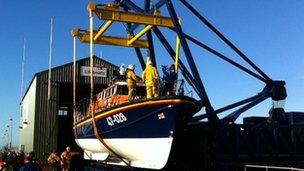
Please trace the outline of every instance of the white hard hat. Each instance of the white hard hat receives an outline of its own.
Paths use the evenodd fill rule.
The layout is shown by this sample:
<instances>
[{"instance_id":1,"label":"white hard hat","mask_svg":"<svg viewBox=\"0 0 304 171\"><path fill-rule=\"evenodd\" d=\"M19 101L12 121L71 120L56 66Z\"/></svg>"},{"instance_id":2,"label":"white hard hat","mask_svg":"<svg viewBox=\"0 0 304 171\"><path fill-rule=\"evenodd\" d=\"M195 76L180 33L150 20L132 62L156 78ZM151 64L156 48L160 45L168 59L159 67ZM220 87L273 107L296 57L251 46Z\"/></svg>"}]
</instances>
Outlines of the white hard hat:
<instances>
[{"instance_id":1,"label":"white hard hat","mask_svg":"<svg viewBox=\"0 0 304 171\"><path fill-rule=\"evenodd\" d=\"M148 60L147 63L147 65L152 65L152 61Z\"/></svg>"},{"instance_id":2,"label":"white hard hat","mask_svg":"<svg viewBox=\"0 0 304 171\"><path fill-rule=\"evenodd\" d=\"M131 64L128 66L128 69L134 70L135 69L135 65Z\"/></svg>"},{"instance_id":3,"label":"white hard hat","mask_svg":"<svg viewBox=\"0 0 304 171\"><path fill-rule=\"evenodd\" d=\"M150 57L147 57L147 61L146 65L152 65L152 61L151 61Z\"/></svg>"}]
</instances>

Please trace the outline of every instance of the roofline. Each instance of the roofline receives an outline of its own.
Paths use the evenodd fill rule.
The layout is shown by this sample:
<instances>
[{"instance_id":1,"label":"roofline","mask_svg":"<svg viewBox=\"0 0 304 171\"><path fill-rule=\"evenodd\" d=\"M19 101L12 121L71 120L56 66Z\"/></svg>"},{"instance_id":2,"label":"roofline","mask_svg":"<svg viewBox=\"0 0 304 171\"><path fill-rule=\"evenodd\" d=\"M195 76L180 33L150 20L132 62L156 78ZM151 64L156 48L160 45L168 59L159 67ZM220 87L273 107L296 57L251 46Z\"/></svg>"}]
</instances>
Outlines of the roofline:
<instances>
[{"instance_id":1,"label":"roofline","mask_svg":"<svg viewBox=\"0 0 304 171\"><path fill-rule=\"evenodd\" d=\"M103 62L116 67L119 68L118 66L111 63L101 58L94 55L93 58L103 61ZM74 62L71 62L58 66L51 68L51 70L55 70L66 66L74 64L72 63ZM41 75L47 73L48 73L49 70L47 69L48 70L41 71L36 73L35 75L38 75L36 76ZM90 58L91 57L87 57L80 59L75 62L78 63L86 60Z\"/></svg>"},{"instance_id":2,"label":"roofline","mask_svg":"<svg viewBox=\"0 0 304 171\"><path fill-rule=\"evenodd\" d=\"M33 77L27 89L23 95L23 96L20 102L18 103L21 105L23 101L31 86L34 80L37 76L37 72Z\"/></svg>"},{"instance_id":3,"label":"roofline","mask_svg":"<svg viewBox=\"0 0 304 171\"><path fill-rule=\"evenodd\" d=\"M20 103L21 104L29 90L31 86L31 85L36 77L46 73L48 73L49 69L45 70L35 73L28 87L27 88L27 89L23 95L21 100ZM101 58L94 55L93 54L93 58L103 61L105 63L116 67L119 68L119 67ZM58 66L51 68L51 70L55 70L66 66L74 64L72 63L74 62L71 62ZM87 57L80 59L75 62L78 63L86 60L90 58L91 57Z\"/></svg>"}]
</instances>

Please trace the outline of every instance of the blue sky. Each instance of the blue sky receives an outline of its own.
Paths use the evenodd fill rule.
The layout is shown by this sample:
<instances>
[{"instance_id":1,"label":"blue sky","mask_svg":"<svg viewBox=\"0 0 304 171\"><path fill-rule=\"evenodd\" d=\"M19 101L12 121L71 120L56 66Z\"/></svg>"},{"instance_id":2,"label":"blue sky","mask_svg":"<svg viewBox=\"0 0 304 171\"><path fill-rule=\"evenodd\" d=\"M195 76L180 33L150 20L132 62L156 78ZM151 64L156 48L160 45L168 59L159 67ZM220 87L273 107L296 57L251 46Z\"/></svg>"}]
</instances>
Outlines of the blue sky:
<instances>
[{"instance_id":1,"label":"blue sky","mask_svg":"<svg viewBox=\"0 0 304 171\"><path fill-rule=\"evenodd\" d=\"M265 1L257 0L219 0L215 1L211 0L189 0L199 11L229 39L247 55L272 79L285 80L288 93L286 111L304 111L304 77L303 73L304 61L304 52L303 48L304 42L304 1L294 0L269 0ZM19 109L21 80L21 66L23 39L27 39L24 85L24 92L35 73L48 68L49 26L51 17L54 17L54 32L53 67L71 62L72 58L72 38L69 33L73 27L88 28L88 16L86 8L89 1L85 0L71 1L66 0L40 1L36 0L22 1L0 0L0 6L0 49L1 77L0 88L0 125L1 147L5 142L3 136L10 117L14 119L14 145L18 144ZM264 84L229 65L191 43L189 44L213 107L217 108L255 94L262 89ZM202 24L177 1L173 0L178 14L181 18L184 31L228 56L243 64L239 57ZM133 49L104 46L97 46L94 53L99 56L102 52L103 58L117 65L133 63L140 66L138 62ZM155 37L156 56L158 60L158 66L171 63L165 50ZM260 115L266 115L270 106L269 100L247 112L242 116ZM119 23L105 34L126 36L123 25ZM78 43L78 58L89 56L88 46ZM161 29L173 47L175 46L175 35L167 29ZM135 0L136 3L143 4L143 0ZM135 70L138 74L142 73L139 67ZM163 15L167 14L166 9L162 7ZM96 1L100 3L110 2L109 1ZM96 25L102 23L96 19ZM185 61L183 53L181 59Z\"/></svg>"}]
</instances>

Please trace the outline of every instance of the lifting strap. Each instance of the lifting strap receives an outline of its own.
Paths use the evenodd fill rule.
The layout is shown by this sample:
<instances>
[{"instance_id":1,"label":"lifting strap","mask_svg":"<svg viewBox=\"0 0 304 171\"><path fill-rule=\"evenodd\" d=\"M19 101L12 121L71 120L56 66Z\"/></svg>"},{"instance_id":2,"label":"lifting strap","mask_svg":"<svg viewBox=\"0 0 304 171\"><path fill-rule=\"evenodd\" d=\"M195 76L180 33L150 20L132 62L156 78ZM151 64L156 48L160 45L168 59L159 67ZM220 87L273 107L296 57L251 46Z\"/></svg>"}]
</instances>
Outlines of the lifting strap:
<instances>
[{"instance_id":1,"label":"lifting strap","mask_svg":"<svg viewBox=\"0 0 304 171\"><path fill-rule=\"evenodd\" d=\"M91 110L90 114L92 118L92 123L95 137L98 139L103 146L117 157L128 166L130 166L130 161L125 161L122 156L121 156L114 151L111 147L109 147L102 137L100 133L99 133L97 128L95 119L94 114L95 108L94 110L95 106L95 103L93 103L93 110Z\"/></svg>"}]
</instances>

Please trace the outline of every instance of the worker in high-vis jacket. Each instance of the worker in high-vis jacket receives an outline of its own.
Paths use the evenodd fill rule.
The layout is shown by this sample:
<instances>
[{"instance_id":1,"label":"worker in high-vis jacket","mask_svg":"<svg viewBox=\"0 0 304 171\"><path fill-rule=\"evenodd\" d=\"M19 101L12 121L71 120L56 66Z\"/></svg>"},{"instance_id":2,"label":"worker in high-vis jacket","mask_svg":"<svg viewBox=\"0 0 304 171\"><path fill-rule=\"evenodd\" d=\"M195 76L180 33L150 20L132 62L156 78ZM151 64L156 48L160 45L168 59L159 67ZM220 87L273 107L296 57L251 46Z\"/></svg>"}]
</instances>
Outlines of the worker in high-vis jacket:
<instances>
[{"instance_id":1,"label":"worker in high-vis jacket","mask_svg":"<svg viewBox=\"0 0 304 171\"><path fill-rule=\"evenodd\" d=\"M134 69L135 71L135 66L133 65L129 65L127 70L126 72L126 76L128 91L128 97L129 101L133 100L135 99L136 91L136 77L135 73Z\"/></svg>"},{"instance_id":2,"label":"worker in high-vis jacket","mask_svg":"<svg viewBox=\"0 0 304 171\"><path fill-rule=\"evenodd\" d=\"M158 97L158 79L159 77L157 69L152 65L152 62L148 56L147 60L146 67L142 74L142 78L145 83L146 87L146 96L147 98Z\"/></svg>"}]
</instances>

